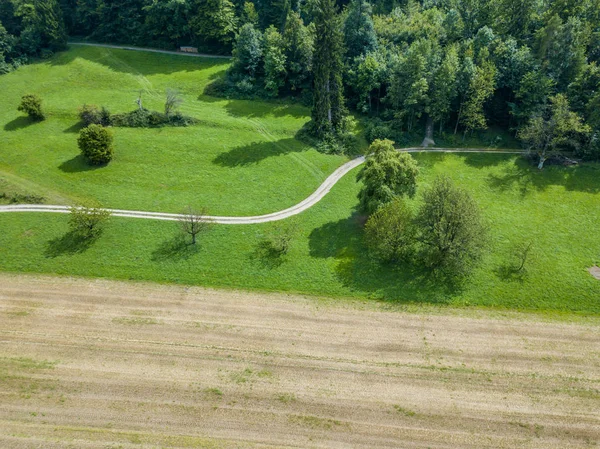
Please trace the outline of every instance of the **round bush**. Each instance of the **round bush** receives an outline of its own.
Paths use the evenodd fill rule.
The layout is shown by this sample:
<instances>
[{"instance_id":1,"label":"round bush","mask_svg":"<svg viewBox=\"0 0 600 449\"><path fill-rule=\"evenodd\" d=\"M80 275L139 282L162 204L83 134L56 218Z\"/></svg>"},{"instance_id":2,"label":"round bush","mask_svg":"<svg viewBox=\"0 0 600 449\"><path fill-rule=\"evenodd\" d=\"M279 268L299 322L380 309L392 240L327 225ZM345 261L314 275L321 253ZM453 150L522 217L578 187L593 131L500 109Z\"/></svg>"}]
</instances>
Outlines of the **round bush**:
<instances>
[{"instance_id":1,"label":"round bush","mask_svg":"<svg viewBox=\"0 0 600 449\"><path fill-rule=\"evenodd\" d=\"M83 129L79 132L78 145L83 156L87 158L90 163L94 165L99 165L108 163L113 158L113 149L112 145L113 139L112 133L107 129L99 125L93 124Z\"/></svg>"},{"instance_id":2,"label":"round bush","mask_svg":"<svg viewBox=\"0 0 600 449\"><path fill-rule=\"evenodd\" d=\"M42 100L37 96L32 94L28 94L21 97L21 102L17 109L22 112L24 112L31 118L35 120L44 120L45 116L42 110L41 104Z\"/></svg>"}]
</instances>

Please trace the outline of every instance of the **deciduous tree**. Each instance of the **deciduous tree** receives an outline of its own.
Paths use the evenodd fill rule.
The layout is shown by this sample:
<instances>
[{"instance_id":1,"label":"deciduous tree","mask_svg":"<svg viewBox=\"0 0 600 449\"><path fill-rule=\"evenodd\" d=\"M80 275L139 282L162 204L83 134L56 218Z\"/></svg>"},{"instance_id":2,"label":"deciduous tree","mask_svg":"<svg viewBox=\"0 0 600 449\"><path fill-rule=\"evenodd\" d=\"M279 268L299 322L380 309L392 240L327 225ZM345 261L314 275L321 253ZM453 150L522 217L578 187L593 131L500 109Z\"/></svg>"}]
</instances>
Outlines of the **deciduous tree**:
<instances>
[{"instance_id":1,"label":"deciduous tree","mask_svg":"<svg viewBox=\"0 0 600 449\"><path fill-rule=\"evenodd\" d=\"M416 181L418 173L418 166L409 153L396 151L391 140L375 140L369 148L367 159L364 166L357 176L358 180L363 182L363 186L358 195L360 202L360 208L367 213L374 213L378 208L400 196L414 196L416 189Z\"/></svg>"},{"instance_id":2,"label":"deciduous tree","mask_svg":"<svg viewBox=\"0 0 600 449\"><path fill-rule=\"evenodd\" d=\"M424 265L452 277L467 275L473 267L480 256L485 242L485 228L477 205L468 192L455 186L447 176L439 176L430 188L423 193L423 203L415 219L418 232L418 239L420 246L420 258Z\"/></svg>"}]
</instances>

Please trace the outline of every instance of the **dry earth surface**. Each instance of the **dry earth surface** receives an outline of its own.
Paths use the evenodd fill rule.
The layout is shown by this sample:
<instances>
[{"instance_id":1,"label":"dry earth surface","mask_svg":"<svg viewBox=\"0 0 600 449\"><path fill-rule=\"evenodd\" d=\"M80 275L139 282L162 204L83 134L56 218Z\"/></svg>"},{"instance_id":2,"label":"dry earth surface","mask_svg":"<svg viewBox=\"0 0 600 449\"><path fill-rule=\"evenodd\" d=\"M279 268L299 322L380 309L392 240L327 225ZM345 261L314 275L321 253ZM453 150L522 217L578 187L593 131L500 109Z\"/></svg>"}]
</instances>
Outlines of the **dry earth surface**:
<instances>
[{"instance_id":1,"label":"dry earth surface","mask_svg":"<svg viewBox=\"0 0 600 449\"><path fill-rule=\"evenodd\" d=\"M77 279L0 275L0 448L32 448L245 448L249 447L406 448L531 448L597 447L600 442L600 328L597 321L555 322L524 315L416 313L386 311L382 305L327 301L298 297Z\"/></svg>"}]
</instances>

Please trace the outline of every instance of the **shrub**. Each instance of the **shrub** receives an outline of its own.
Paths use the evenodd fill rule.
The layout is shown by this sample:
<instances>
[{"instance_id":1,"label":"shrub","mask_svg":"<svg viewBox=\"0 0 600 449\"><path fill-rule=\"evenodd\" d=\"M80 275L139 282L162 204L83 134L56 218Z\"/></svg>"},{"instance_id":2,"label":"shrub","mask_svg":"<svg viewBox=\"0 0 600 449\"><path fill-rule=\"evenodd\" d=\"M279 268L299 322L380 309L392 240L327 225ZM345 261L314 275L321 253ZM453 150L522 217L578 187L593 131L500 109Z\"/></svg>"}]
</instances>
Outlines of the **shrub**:
<instances>
[{"instance_id":1,"label":"shrub","mask_svg":"<svg viewBox=\"0 0 600 449\"><path fill-rule=\"evenodd\" d=\"M376 140L383 140L387 139L394 140L393 133L391 127L380 119L373 119L368 122L365 128L365 137L367 142L371 143Z\"/></svg>"},{"instance_id":2,"label":"shrub","mask_svg":"<svg viewBox=\"0 0 600 449\"><path fill-rule=\"evenodd\" d=\"M111 125L119 127L146 128L168 126L188 126L199 122L198 120L192 117L182 115L179 111L175 112L167 116L166 114L156 111L150 111L146 109L138 109L128 113L117 114L111 115Z\"/></svg>"},{"instance_id":3,"label":"shrub","mask_svg":"<svg viewBox=\"0 0 600 449\"><path fill-rule=\"evenodd\" d=\"M87 158L91 164L96 165L106 164L113 158L113 149L112 145L113 139L112 133L107 129L98 124L94 124L82 129L79 134L78 144L83 156Z\"/></svg>"},{"instance_id":4,"label":"shrub","mask_svg":"<svg viewBox=\"0 0 600 449\"><path fill-rule=\"evenodd\" d=\"M416 224L418 231L418 240L421 244L420 258L424 265L451 277L462 277L468 275L481 254L485 240L485 230L477 204L466 191L455 186L448 177L440 176L434 182L431 188L423 194L423 203L416 218Z\"/></svg>"},{"instance_id":5,"label":"shrub","mask_svg":"<svg viewBox=\"0 0 600 449\"><path fill-rule=\"evenodd\" d=\"M79 116L85 126L90 126L88 125L95 124L105 126L110 126L110 112L103 106L101 110L95 105L88 105L84 104L79 110Z\"/></svg>"},{"instance_id":6,"label":"shrub","mask_svg":"<svg viewBox=\"0 0 600 449\"><path fill-rule=\"evenodd\" d=\"M408 259L413 251L415 232L415 228L413 222L412 212L401 199L396 199L377 210L368 220L365 226L365 242L371 258L384 263L391 263Z\"/></svg>"},{"instance_id":7,"label":"shrub","mask_svg":"<svg viewBox=\"0 0 600 449\"><path fill-rule=\"evenodd\" d=\"M42 101L39 97L33 94L28 94L21 97L21 102L17 109L21 112L25 112L29 117L35 120L44 120L45 118L41 105Z\"/></svg>"}]
</instances>

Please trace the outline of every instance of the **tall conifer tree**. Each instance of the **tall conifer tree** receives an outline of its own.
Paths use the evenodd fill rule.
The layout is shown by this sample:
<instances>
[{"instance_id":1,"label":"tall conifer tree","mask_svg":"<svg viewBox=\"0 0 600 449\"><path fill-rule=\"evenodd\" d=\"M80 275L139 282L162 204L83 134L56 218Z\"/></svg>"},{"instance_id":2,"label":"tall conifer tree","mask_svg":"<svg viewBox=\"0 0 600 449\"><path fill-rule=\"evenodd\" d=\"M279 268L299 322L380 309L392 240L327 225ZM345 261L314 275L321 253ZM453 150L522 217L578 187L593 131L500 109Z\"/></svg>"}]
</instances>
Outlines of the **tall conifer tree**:
<instances>
[{"instance_id":1,"label":"tall conifer tree","mask_svg":"<svg viewBox=\"0 0 600 449\"><path fill-rule=\"evenodd\" d=\"M312 119L314 132L317 137L322 137L331 132L341 131L346 113L343 95L342 75L343 65L343 37L340 18L337 13L334 0L317 0L314 5L315 43L315 48L313 64L314 80Z\"/></svg>"}]
</instances>

